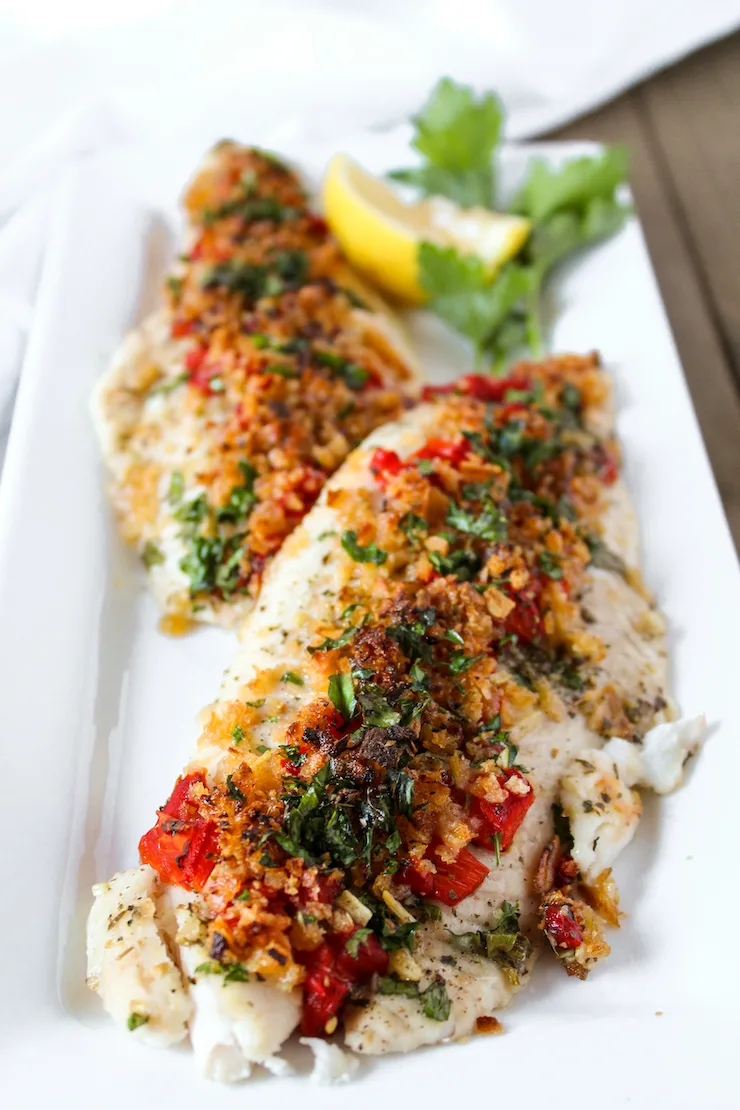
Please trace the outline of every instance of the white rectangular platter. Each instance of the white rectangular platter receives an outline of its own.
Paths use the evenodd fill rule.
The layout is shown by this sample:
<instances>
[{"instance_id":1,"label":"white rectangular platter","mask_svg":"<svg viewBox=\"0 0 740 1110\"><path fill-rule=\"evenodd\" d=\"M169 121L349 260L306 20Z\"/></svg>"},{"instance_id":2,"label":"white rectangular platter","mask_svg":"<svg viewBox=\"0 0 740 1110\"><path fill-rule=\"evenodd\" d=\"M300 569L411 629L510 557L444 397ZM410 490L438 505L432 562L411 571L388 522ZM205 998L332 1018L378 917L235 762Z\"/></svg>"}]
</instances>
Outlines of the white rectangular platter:
<instances>
[{"instance_id":1,"label":"white rectangular platter","mask_svg":"<svg viewBox=\"0 0 740 1110\"><path fill-rule=\"evenodd\" d=\"M201 150L125 148L85 162L63 185L0 491L0 821L3 873L0 925L0 1105L5 1109L145 1110L254 1104L266 1110L297 1100L303 1108L479 1105L541 1107L587 1101L603 1110L615 1107L736 1107L734 1079L740 910L734 860L737 823L733 783L740 781L740 648L740 573L638 223L633 220L618 237L574 261L556 280L553 350L600 350L616 379L619 431L643 533L645 575L670 620L674 693L685 713L707 712L710 738L678 795L649 802L638 836L617 866L626 921L612 938L613 954L585 983L566 978L553 961L541 960L534 983L503 1016L507 1034L368 1063L351 1089L312 1088L305 1078L252 1080L246 1088L220 1089L197 1077L187 1051L155 1052L130 1043L115 1030L84 986L84 928L92 883L137 862L136 846L196 740L195 714L213 697L235 647L231 634L209 629L177 641L161 636L139 569L112 526L87 407L90 390L122 335L152 307L167 259L177 246L177 197ZM419 316L411 325L436 381L469 369L463 349ZM407 135L401 131L350 137L341 146L377 172L407 162ZM271 141L317 179L330 151L285 135ZM506 151L502 173L511 185L532 149ZM579 147L539 148L553 158L577 155Z\"/></svg>"}]
</instances>

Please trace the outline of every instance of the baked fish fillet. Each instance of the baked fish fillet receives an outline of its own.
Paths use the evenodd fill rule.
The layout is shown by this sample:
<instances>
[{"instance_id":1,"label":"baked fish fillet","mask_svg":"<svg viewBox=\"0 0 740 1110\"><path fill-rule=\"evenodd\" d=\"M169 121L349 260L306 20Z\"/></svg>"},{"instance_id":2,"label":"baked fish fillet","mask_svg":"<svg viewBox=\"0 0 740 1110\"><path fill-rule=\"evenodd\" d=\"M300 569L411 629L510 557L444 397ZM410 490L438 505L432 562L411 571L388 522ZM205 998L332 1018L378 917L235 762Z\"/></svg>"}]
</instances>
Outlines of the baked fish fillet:
<instances>
[{"instance_id":1,"label":"baked fish fillet","mask_svg":"<svg viewBox=\"0 0 740 1110\"><path fill-rule=\"evenodd\" d=\"M609 949L603 926L619 924L617 892L609 869L640 819L639 783L663 792L679 784L684 761L700 744L704 720L676 721L668 700L665 625L635 570L636 528L612 436L608 380L594 357L569 357L518 367L505 382L471 377L373 434L336 474L270 568L257 606L240 630L241 647L215 704L206 712L196 754L140 845L142 866L98 887L89 930L91 982L114 1017L142 1040L166 1044L188 1035L205 1074L224 1080L242 1078L256 1063L281 1070L280 1045L295 1027L345 1076L349 1068L324 1041L337 1030L358 1054L397 1052L500 1028L497 1015L529 977L538 950L553 951L568 972L582 978ZM145 911L121 917L130 890L146 891Z\"/></svg>"},{"instance_id":2,"label":"baked fish fillet","mask_svg":"<svg viewBox=\"0 0 740 1110\"><path fill-rule=\"evenodd\" d=\"M341 257L323 220L311 211L298 176L270 154L224 142L214 149L184 194L188 236L183 253L167 280L165 305L128 336L96 389L93 404L95 424L110 478L110 492L125 538L135 545L147 567L153 590L173 632L191 618L230 625L250 608L269 560L317 497L328 476L373 428L399 416L414 385L414 371L397 322L375 294L364 289Z\"/></svg>"}]
</instances>

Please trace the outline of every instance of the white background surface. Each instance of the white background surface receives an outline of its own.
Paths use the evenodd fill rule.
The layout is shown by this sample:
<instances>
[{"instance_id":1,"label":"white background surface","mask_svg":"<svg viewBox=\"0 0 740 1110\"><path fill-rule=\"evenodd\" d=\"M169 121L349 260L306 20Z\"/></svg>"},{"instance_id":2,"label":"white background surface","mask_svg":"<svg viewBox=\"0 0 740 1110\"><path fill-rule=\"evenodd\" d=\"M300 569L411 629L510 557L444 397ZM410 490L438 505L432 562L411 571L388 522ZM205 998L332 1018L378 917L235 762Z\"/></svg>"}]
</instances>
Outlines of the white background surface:
<instances>
[{"instance_id":1,"label":"white background surface","mask_svg":"<svg viewBox=\"0 0 740 1110\"><path fill-rule=\"evenodd\" d=\"M278 122L304 138L328 139L350 128L391 124L418 108L439 76L445 74L499 92L507 108L509 136L529 136L589 108L655 69L740 24L740 0L455 0L0 0L0 466L14 388L34 308L39 261L48 231L49 199L64 167L83 151L98 150L121 141L136 143L186 137L203 149L224 135L251 142L259 129Z\"/></svg>"},{"instance_id":2,"label":"white background surface","mask_svg":"<svg viewBox=\"0 0 740 1110\"><path fill-rule=\"evenodd\" d=\"M230 636L212 628L179 642L161 637L139 571L110 526L87 408L88 394L119 337L147 308L173 238L175 200L194 151L160 147L100 156L66 182L51 238L0 499L0 653L2 657L0 842L3 846L3 912L0 916L3 1003L0 1009L0 1093L7 1110L152 1110L253 1105L275 1110L294 1100L307 1110L477 1106L482 1101L525 1109L587 1100L605 1110L619 1107L715 1110L737 1106L735 1072L740 949L733 938L740 907L735 877L736 810L733 789L740 773L740 712L736 688L740 575L637 223L569 266L558 281L556 349L601 347L615 375L626 470L644 530L646 575L669 619L676 695L687 715L706 711L711 737L678 794L649 803L638 835L616 868L628 919L613 940L614 954L583 984L544 960L534 983L503 1016L508 1034L367 1064L360 1082L350 1089L313 1089L303 1080L253 1080L248 1087L225 1091L198 1079L186 1051L157 1052L132 1044L112 1026L83 986L83 930L91 882L136 861L136 844L195 740L194 714L213 694L234 646ZM345 147L378 171L399 163L406 135L347 137ZM282 149L317 171L331 148L295 141Z\"/></svg>"}]
</instances>

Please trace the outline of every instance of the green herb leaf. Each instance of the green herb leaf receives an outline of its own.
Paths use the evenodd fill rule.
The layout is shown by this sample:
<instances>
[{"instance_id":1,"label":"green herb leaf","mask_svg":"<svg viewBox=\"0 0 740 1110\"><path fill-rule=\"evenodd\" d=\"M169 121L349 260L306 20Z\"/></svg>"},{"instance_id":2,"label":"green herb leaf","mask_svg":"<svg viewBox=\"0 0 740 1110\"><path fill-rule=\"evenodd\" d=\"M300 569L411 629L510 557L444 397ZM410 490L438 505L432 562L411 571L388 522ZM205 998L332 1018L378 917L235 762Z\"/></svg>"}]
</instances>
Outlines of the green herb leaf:
<instances>
[{"instance_id":1,"label":"green herb leaf","mask_svg":"<svg viewBox=\"0 0 740 1110\"><path fill-rule=\"evenodd\" d=\"M428 532L429 526L425 519L409 511L403 516L399 522L399 527L412 541L417 539Z\"/></svg>"},{"instance_id":2,"label":"green herb leaf","mask_svg":"<svg viewBox=\"0 0 740 1110\"><path fill-rule=\"evenodd\" d=\"M544 160L538 159L532 164L526 181L512 205L512 210L539 222L544 220L556 212L571 208L581 209L595 197L611 197L616 189L626 178L628 167L628 155L625 147L612 146L596 157L585 157L567 162L561 169L553 169Z\"/></svg>"},{"instance_id":3,"label":"green herb leaf","mask_svg":"<svg viewBox=\"0 0 740 1110\"><path fill-rule=\"evenodd\" d=\"M422 242L418 249L418 257L420 284L430 298L428 309L441 318L454 329L471 340L479 352L488 347L511 310L533 292L537 281L534 271L515 263L506 263L492 280L488 275L481 259L472 255L462 255L453 248Z\"/></svg>"},{"instance_id":4,"label":"green herb leaf","mask_svg":"<svg viewBox=\"0 0 740 1110\"><path fill-rule=\"evenodd\" d=\"M410 671L410 676L412 680L412 689L418 693L428 693L429 689L429 677L422 667L418 659L414 663Z\"/></svg>"},{"instance_id":5,"label":"green herb leaf","mask_svg":"<svg viewBox=\"0 0 740 1110\"><path fill-rule=\"evenodd\" d=\"M462 549L450 551L446 556L437 551L428 551L427 556L432 566L442 575L455 575L459 581L470 581L475 575L479 569L482 561L480 556L472 551Z\"/></svg>"},{"instance_id":6,"label":"green herb leaf","mask_svg":"<svg viewBox=\"0 0 740 1110\"><path fill-rule=\"evenodd\" d=\"M354 716L357 703L352 676L348 673L333 674L329 680L328 693L330 699L338 711L347 722Z\"/></svg>"},{"instance_id":7,"label":"green herb leaf","mask_svg":"<svg viewBox=\"0 0 740 1110\"><path fill-rule=\"evenodd\" d=\"M357 542L357 533L352 530L345 530L342 535L341 543L343 548L354 561L379 565L383 564L387 558L387 553L379 548L373 543L363 546Z\"/></svg>"},{"instance_id":8,"label":"green herb leaf","mask_svg":"<svg viewBox=\"0 0 740 1110\"><path fill-rule=\"evenodd\" d=\"M350 956L354 957L358 957L359 948L372 933L372 929L365 927L357 929L345 942L345 947Z\"/></svg>"},{"instance_id":9,"label":"green herb leaf","mask_svg":"<svg viewBox=\"0 0 740 1110\"><path fill-rule=\"evenodd\" d=\"M128 1017L127 1022L127 1027L129 1031L133 1031L149 1022L149 1015L137 1012L131 1012Z\"/></svg>"},{"instance_id":10,"label":"green herb leaf","mask_svg":"<svg viewBox=\"0 0 740 1110\"><path fill-rule=\"evenodd\" d=\"M233 775L229 774L226 778L227 791L230 797L238 801L246 801L245 796L239 788L233 781Z\"/></svg>"},{"instance_id":11,"label":"green herb leaf","mask_svg":"<svg viewBox=\"0 0 740 1110\"><path fill-rule=\"evenodd\" d=\"M228 522L236 524L244 524L256 501L256 496L254 492L254 483L257 477L257 470L248 460L241 460L238 464L243 476L243 482L231 490L228 501L216 511L216 517L219 522Z\"/></svg>"},{"instance_id":12,"label":"green herb leaf","mask_svg":"<svg viewBox=\"0 0 740 1110\"><path fill-rule=\"evenodd\" d=\"M390 704L385 693L381 687L373 683L361 683L357 688L357 697L363 716L363 724L384 728L388 728L399 723L401 719L401 712Z\"/></svg>"},{"instance_id":13,"label":"green herb leaf","mask_svg":"<svg viewBox=\"0 0 740 1110\"><path fill-rule=\"evenodd\" d=\"M353 626L347 626L339 636L335 638L327 637L318 645L308 647L309 654L313 654L320 652L336 650L347 645L352 639L356 633L357 628Z\"/></svg>"},{"instance_id":14,"label":"green herb leaf","mask_svg":"<svg viewBox=\"0 0 740 1110\"><path fill-rule=\"evenodd\" d=\"M231 737L235 744L241 743L244 739L245 734L241 726L237 725L232 729Z\"/></svg>"},{"instance_id":15,"label":"green herb leaf","mask_svg":"<svg viewBox=\"0 0 740 1110\"><path fill-rule=\"evenodd\" d=\"M443 980L439 977L425 990L419 994L423 1012L429 1019L441 1022L448 1020L451 1009L451 1003Z\"/></svg>"},{"instance_id":16,"label":"green herb leaf","mask_svg":"<svg viewBox=\"0 0 740 1110\"><path fill-rule=\"evenodd\" d=\"M390 177L419 188L425 194L444 194L464 207L479 205L492 207L494 190L493 153L500 139L502 120L502 109L496 97L489 92L477 100L473 90L444 77L433 90L425 106L413 121L416 131L412 144L426 160L427 164L417 169L394 171Z\"/></svg>"},{"instance_id":17,"label":"green herb leaf","mask_svg":"<svg viewBox=\"0 0 740 1110\"><path fill-rule=\"evenodd\" d=\"M296 672L290 671L286 671L281 677L281 682L287 682L299 686L304 686L304 680Z\"/></svg>"},{"instance_id":18,"label":"green herb leaf","mask_svg":"<svg viewBox=\"0 0 740 1110\"><path fill-rule=\"evenodd\" d=\"M481 512L476 514L464 510L454 502L450 503L446 519L446 524L461 532L475 536L490 542L499 542L505 540L507 535L507 520L505 514L491 501L487 500Z\"/></svg>"},{"instance_id":19,"label":"green herb leaf","mask_svg":"<svg viewBox=\"0 0 740 1110\"><path fill-rule=\"evenodd\" d=\"M415 611L414 619L407 624L395 625L386 628L386 635L393 639L412 660L431 661L433 656L432 647L427 635L429 630L436 620L436 610L430 607Z\"/></svg>"},{"instance_id":20,"label":"green herb leaf","mask_svg":"<svg viewBox=\"0 0 740 1110\"><path fill-rule=\"evenodd\" d=\"M149 569L153 566L162 564L165 560L163 553L157 545L150 541L147 541L144 546L141 557L146 568Z\"/></svg>"},{"instance_id":21,"label":"green herb leaf","mask_svg":"<svg viewBox=\"0 0 740 1110\"><path fill-rule=\"evenodd\" d=\"M450 672L454 675L459 675L470 669L476 662L486 657L485 653L480 653L475 655L469 656L462 651L456 651L451 654L448 665Z\"/></svg>"},{"instance_id":22,"label":"green herb leaf","mask_svg":"<svg viewBox=\"0 0 740 1110\"><path fill-rule=\"evenodd\" d=\"M563 578L563 570L559 556L546 549L539 553L538 560L539 566L543 573L553 580L558 580Z\"/></svg>"},{"instance_id":23,"label":"green herb leaf","mask_svg":"<svg viewBox=\"0 0 740 1110\"><path fill-rule=\"evenodd\" d=\"M336 376L342 379L350 389L359 390L365 385L370 375L368 370L332 352L322 351L314 351L314 358L320 364L333 370Z\"/></svg>"},{"instance_id":24,"label":"green herb leaf","mask_svg":"<svg viewBox=\"0 0 740 1110\"><path fill-rule=\"evenodd\" d=\"M178 504L182 499L184 491L184 479L182 473L178 471L174 471L171 476L167 497L169 504L173 506Z\"/></svg>"}]
</instances>

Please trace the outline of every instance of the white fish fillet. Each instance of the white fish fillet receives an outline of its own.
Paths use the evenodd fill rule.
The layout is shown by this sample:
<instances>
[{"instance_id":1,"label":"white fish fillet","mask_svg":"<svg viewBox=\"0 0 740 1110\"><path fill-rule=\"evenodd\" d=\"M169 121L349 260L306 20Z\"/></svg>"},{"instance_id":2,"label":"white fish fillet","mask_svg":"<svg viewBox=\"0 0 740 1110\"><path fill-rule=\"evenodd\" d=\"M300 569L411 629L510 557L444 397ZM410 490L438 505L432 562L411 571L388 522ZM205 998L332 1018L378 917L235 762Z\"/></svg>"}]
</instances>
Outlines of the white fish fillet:
<instances>
[{"instance_id":1,"label":"white fish fillet","mask_svg":"<svg viewBox=\"0 0 740 1110\"><path fill-rule=\"evenodd\" d=\"M438 975L444 980L451 1003L450 1018L438 1022L425 1017L415 999L377 995L365 1007L349 1012L345 1022L346 1044L358 1054L409 1051L419 1046L464 1037L475 1031L477 1019L494 1014L509 1002L516 988L495 963L451 949L447 930L457 933L479 929L506 900L520 902L523 926L532 929L538 901L530 882L542 850L552 835L551 804L560 798L572 820L579 862L589 877L610 864L633 833L640 813L629 784L624 781L625 819L609 833L598 853L589 854L584 846L595 825L579 821L578 803L591 798L594 783L577 770L579 757L591 761L605 774L613 772L613 757L580 713L554 720L539 709L513 731L521 762L531 774L537 796L510 850L496 867L490 852L474 850L492 869L481 887L441 921L420 927L414 957L422 969L422 986ZM332 505L334 491L371 488L368 460L373 448L381 446L404 456L423 446L439 420L434 406L421 406L396 423L377 430L328 483L317 504L287 541L267 574L258 605L240 631L241 647L223 682L215 713L236 699L249 700L257 683L262 704L251 737L252 745L278 746L301 706L326 693L326 679L307 667L306 645L312 642L322 622L333 615L334 598L357 568L340 548L341 518ZM180 945L179 959L197 983L190 987L190 1035L205 1074L227 1081L248 1074L250 1063L269 1063L298 1021L298 999L264 983L258 994L208 982L194 973L195 953ZM598 682L613 681L651 702L666 694L667 658L663 621L646 596L615 571L589 570L583 599L592 619L591 629L605 640L608 652L599 667ZM639 780L657 789L675 786L674 763L698 746L697 724L660 725L644 739ZM611 488L609 509L602 525L615 553L631 565L637 548L636 526L624 485L619 481ZM213 743L206 729L188 769L206 768L210 782L223 783L236 766L234 751ZM279 678L288 669L297 671L306 684L287 687ZM109 1008L112 985L99 978L97 986ZM269 1034L253 1009L258 1000L259 1014L272 1015Z\"/></svg>"}]
</instances>

